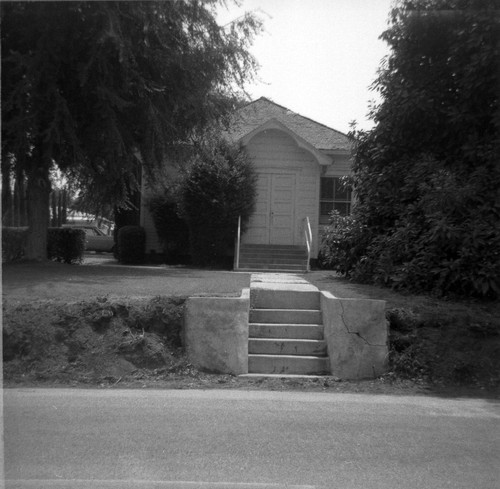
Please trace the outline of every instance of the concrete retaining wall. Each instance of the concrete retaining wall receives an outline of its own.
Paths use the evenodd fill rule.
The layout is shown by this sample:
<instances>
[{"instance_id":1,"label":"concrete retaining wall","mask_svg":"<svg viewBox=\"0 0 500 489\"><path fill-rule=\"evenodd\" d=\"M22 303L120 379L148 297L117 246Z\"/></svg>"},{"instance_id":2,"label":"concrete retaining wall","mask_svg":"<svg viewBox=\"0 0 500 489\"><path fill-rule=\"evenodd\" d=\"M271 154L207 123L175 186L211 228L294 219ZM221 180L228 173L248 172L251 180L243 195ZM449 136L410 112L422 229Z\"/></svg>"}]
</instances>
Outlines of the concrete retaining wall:
<instances>
[{"instance_id":1,"label":"concrete retaining wall","mask_svg":"<svg viewBox=\"0 0 500 489\"><path fill-rule=\"evenodd\" d=\"M357 379L377 377L386 371L388 359L388 327L385 315L385 301L358 299L338 299L328 292L322 291L321 296L321 305L324 328L324 337L327 342L328 352L330 359L331 374L342 379Z\"/></svg>"},{"instance_id":2,"label":"concrete retaining wall","mask_svg":"<svg viewBox=\"0 0 500 489\"><path fill-rule=\"evenodd\" d=\"M224 373L236 375L248 373L248 325L250 301L250 289L245 288L240 297L191 297L186 302L184 339L188 357L191 363L200 369L216 373Z\"/></svg>"}]
</instances>

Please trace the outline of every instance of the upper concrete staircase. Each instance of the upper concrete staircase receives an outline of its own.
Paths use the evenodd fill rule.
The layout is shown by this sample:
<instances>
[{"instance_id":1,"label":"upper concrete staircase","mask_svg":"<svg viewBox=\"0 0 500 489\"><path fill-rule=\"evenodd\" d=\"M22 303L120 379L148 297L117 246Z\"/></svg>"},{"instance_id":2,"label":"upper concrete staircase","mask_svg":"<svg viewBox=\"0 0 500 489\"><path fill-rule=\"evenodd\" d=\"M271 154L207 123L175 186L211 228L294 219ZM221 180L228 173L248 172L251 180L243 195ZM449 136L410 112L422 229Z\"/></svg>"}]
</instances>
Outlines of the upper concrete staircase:
<instances>
[{"instance_id":1,"label":"upper concrete staircase","mask_svg":"<svg viewBox=\"0 0 500 489\"><path fill-rule=\"evenodd\" d=\"M309 290L306 285L304 290L293 290L293 286L281 283L281 289L263 287L257 284L250 289L250 301L251 305L249 322L248 371L250 375L321 375L329 372L329 362L326 343L323 338L322 314L320 308L320 294L317 290Z\"/></svg>"},{"instance_id":2,"label":"upper concrete staircase","mask_svg":"<svg viewBox=\"0 0 500 489\"><path fill-rule=\"evenodd\" d=\"M258 245L242 244L240 249L239 264L235 269L241 271L251 271L292 272L305 272L307 269L307 252L306 248L302 246L280 245Z\"/></svg>"}]
</instances>

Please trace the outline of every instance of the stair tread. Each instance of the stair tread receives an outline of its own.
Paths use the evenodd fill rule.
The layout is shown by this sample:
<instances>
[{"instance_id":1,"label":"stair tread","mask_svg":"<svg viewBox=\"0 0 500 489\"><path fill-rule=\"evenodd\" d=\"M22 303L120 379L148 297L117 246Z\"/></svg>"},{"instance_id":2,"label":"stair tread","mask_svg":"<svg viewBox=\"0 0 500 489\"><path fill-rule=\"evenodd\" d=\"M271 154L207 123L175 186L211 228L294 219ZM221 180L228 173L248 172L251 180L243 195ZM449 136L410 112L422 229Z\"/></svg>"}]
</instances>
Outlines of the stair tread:
<instances>
[{"instance_id":1,"label":"stair tread","mask_svg":"<svg viewBox=\"0 0 500 489\"><path fill-rule=\"evenodd\" d=\"M321 309L303 309L297 308L299 309L293 308L251 308L252 311L302 311L317 312L321 312Z\"/></svg>"},{"instance_id":2,"label":"stair tread","mask_svg":"<svg viewBox=\"0 0 500 489\"><path fill-rule=\"evenodd\" d=\"M245 272L267 272L278 273L276 272L283 273L291 273L304 272L308 271L304 267L295 269L287 268L275 268L271 269L267 267L260 268L254 267L239 267L235 269L236 271Z\"/></svg>"},{"instance_id":3,"label":"stair tread","mask_svg":"<svg viewBox=\"0 0 500 489\"><path fill-rule=\"evenodd\" d=\"M298 355L282 354L284 355L276 354L258 354L249 353L248 356L254 358L258 357L267 358L292 359L319 359L323 360L328 358L327 354L323 356L315 355Z\"/></svg>"},{"instance_id":4,"label":"stair tread","mask_svg":"<svg viewBox=\"0 0 500 489\"><path fill-rule=\"evenodd\" d=\"M323 327L323 324L317 323L318 324L308 323L270 323L254 322L250 322L249 325L261 326L266 327L274 327L272 326L281 327L305 327L303 326L312 327Z\"/></svg>"},{"instance_id":5,"label":"stair tread","mask_svg":"<svg viewBox=\"0 0 500 489\"><path fill-rule=\"evenodd\" d=\"M268 338L254 337L250 337L249 340L270 341L279 341L298 342L296 341L305 342L317 343L320 342L325 342L325 340L318 339L296 338Z\"/></svg>"},{"instance_id":6,"label":"stair tread","mask_svg":"<svg viewBox=\"0 0 500 489\"><path fill-rule=\"evenodd\" d=\"M267 378L302 379L320 379L325 378L331 376L328 374L323 375L291 374L276 374L254 373L250 373L246 374L241 374L237 377L250 378Z\"/></svg>"}]
</instances>

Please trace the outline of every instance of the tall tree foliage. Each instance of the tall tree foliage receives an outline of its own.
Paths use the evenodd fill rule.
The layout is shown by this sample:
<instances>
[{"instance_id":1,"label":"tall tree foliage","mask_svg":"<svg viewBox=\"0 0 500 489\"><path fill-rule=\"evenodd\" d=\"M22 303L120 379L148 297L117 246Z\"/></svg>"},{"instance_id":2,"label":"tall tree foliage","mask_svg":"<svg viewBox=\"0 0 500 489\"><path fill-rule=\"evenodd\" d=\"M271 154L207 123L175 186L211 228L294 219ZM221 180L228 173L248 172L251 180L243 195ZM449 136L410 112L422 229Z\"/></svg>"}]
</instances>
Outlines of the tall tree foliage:
<instances>
[{"instance_id":1,"label":"tall tree foliage","mask_svg":"<svg viewBox=\"0 0 500 489\"><path fill-rule=\"evenodd\" d=\"M2 163L13 162L27 176L28 210L30 233L27 254L28 258L43 259L46 254L46 231L49 220L50 169L56 165L79 183L87 199L126 206L129 193L137 189L138 165L147 171L159 166L169 145L201 130L208 123L221 119L234 104L246 79L254 73L257 64L248 51L249 44L260 28L259 20L248 14L226 27L219 26L214 18L217 1L177 0L169 2L1 2L2 80Z\"/></svg>"},{"instance_id":2,"label":"tall tree foliage","mask_svg":"<svg viewBox=\"0 0 500 489\"><path fill-rule=\"evenodd\" d=\"M359 279L384 283L391 286L436 293L496 297L500 294L500 14L496 0L408 0L400 2L391 12L389 28L380 36L391 46L392 52L382 64L375 86L382 96L382 103L371 111L376 126L369 132L354 132L358 142L355 151L354 179L358 202L355 216L363 225L364 249L359 251L355 265L347 272Z\"/></svg>"}]
</instances>

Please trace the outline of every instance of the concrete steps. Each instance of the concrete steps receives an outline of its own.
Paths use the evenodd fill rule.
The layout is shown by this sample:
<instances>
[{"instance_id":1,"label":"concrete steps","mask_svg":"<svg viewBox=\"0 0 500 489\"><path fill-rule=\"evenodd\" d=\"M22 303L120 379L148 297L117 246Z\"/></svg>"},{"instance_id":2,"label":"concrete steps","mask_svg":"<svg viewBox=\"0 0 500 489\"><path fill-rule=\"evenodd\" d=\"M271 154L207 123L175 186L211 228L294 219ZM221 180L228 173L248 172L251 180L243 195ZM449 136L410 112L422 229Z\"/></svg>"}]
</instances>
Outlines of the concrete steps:
<instances>
[{"instance_id":1,"label":"concrete steps","mask_svg":"<svg viewBox=\"0 0 500 489\"><path fill-rule=\"evenodd\" d=\"M297 339L259 338L249 338L249 354L267 354L271 355L275 354L286 355L315 356L326 356L326 344L324 340L314 339Z\"/></svg>"},{"instance_id":2,"label":"concrete steps","mask_svg":"<svg viewBox=\"0 0 500 489\"><path fill-rule=\"evenodd\" d=\"M237 270L244 271L303 272L307 271L307 252L305 247L299 246L273 245L241 245L239 263Z\"/></svg>"},{"instance_id":3,"label":"concrete steps","mask_svg":"<svg viewBox=\"0 0 500 489\"><path fill-rule=\"evenodd\" d=\"M289 324L322 324L321 312L320 310L296 309L250 309L250 323L266 323Z\"/></svg>"},{"instance_id":4,"label":"concrete steps","mask_svg":"<svg viewBox=\"0 0 500 489\"><path fill-rule=\"evenodd\" d=\"M249 354L249 373L272 374L278 374L317 375L328 372L328 358L324 357L310 356L269 355L259 354Z\"/></svg>"},{"instance_id":5,"label":"concrete steps","mask_svg":"<svg viewBox=\"0 0 500 489\"><path fill-rule=\"evenodd\" d=\"M327 355L327 347L323 337L322 315L320 309L319 291L301 290L280 290L261 288L251 288L250 295L251 306L249 323L248 368L249 375L321 375L329 372L329 359Z\"/></svg>"},{"instance_id":6,"label":"concrete steps","mask_svg":"<svg viewBox=\"0 0 500 489\"><path fill-rule=\"evenodd\" d=\"M249 326L249 338L256 338L309 339L318 340L323 338L323 325L299 324L287 324L265 323L251 323Z\"/></svg>"}]
</instances>

